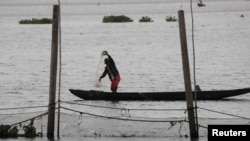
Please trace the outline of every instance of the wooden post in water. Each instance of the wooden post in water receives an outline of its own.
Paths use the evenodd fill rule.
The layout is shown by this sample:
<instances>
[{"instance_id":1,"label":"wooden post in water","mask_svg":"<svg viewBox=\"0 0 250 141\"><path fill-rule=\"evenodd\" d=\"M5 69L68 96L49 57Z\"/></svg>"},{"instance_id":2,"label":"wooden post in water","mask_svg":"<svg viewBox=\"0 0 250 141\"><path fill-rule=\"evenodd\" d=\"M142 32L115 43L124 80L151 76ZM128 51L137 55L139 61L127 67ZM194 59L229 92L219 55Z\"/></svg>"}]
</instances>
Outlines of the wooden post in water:
<instances>
[{"instance_id":1,"label":"wooden post in water","mask_svg":"<svg viewBox=\"0 0 250 141\"><path fill-rule=\"evenodd\" d=\"M57 70L58 46L58 23L59 11L59 7L58 5L54 5L53 8L53 15L52 34L52 40L51 55L50 74L50 83L49 96L48 115L47 133L47 137L50 138L54 138L55 114L55 109L56 103L55 105L56 89Z\"/></svg>"},{"instance_id":2,"label":"wooden post in water","mask_svg":"<svg viewBox=\"0 0 250 141\"><path fill-rule=\"evenodd\" d=\"M190 74L189 61L188 54L187 41L186 36L185 21L184 12L183 10L179 10L178 13L179 21L180 39L182 56L182 60L184 77L185 89L186 95L186 99L188 114L189 124L190 134L191 138L197 138L198 136L198 131L196 127L194 110L193 103L193 99L191 83Z\"/></svg>"}]
</instances>

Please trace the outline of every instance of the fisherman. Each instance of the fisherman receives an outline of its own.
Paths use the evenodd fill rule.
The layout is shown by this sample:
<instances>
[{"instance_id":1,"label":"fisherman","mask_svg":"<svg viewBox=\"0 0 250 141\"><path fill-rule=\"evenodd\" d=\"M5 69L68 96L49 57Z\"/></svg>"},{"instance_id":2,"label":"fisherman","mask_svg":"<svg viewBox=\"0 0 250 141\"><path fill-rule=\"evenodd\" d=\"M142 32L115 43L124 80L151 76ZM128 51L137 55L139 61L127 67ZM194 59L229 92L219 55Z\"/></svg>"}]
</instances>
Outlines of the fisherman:
<instances>
[{"instance_id":1,"label":"fisherman","mask_svg":"<svg viewBox=\"0 0 250 141\"><path fill-rule=\"evenodd\" d=\"M112 57L109 55L107 51L103 51L102 54L103 56L106 55L109 57L104 59L104 63L106 64L103 74L100 76L99 81L100 83L101 81L101 79L105 77L107 73L111 82L111 91L114 93L118 92L117 91L118 85L120 81L120 77L119 72Z\"/></svg>"}]
</instances>

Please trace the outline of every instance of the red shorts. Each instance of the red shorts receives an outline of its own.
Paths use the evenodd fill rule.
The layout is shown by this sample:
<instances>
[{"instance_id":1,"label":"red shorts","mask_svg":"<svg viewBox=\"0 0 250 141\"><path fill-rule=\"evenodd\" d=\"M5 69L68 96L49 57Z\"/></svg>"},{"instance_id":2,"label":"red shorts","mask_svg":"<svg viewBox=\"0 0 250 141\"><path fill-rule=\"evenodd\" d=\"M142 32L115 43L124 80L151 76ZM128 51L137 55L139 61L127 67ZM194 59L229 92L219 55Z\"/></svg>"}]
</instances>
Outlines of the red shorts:
<instances>
[{"instance_id":1,"label":"red shorts","mask_svg":"<svg viewBox=\"0 0 250 141\"><path fill-rule=\"evenodd\" d=\"M117 91L118 85L120 81L120 76L117 76L112 80L111 85L111 91L114 93L118 92Z\"/></svg>"}]
</instances>

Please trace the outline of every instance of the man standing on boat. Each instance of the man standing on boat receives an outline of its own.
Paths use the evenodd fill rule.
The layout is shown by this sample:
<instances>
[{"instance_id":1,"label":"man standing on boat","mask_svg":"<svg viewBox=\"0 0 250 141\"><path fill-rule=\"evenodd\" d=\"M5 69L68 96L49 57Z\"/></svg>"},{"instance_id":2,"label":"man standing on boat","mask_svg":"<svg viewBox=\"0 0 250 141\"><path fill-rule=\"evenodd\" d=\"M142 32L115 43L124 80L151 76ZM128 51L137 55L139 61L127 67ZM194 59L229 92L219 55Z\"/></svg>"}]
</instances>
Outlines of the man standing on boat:
<instances>
[{"instance_id":1,"label":"man standing on boat","mask_svg":"<svg viewBox=\"0 0 250 141\"><path fill-rule=\"evenodd\" d=\"M118 92L117 91L118 85L120 81L120 77L119 72L112 57L109 55L107 51L103 51L102 54L103 56L106 55L109 57L104 59L104 63L106 64L103 74L100 76L99 81L100 83L101 81L101 79L105 77L107 73L111 82L111 91L114 93Z\"/></svg>"}]
</instances>

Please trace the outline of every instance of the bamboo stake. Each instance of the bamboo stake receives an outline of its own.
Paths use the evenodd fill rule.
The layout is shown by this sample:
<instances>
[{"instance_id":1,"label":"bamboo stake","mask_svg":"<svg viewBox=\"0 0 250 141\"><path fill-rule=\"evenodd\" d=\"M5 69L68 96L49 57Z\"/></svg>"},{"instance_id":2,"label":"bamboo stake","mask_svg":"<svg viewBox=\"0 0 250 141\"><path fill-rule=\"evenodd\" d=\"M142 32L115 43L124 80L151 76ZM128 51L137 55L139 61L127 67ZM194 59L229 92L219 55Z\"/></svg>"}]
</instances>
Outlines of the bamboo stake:
<instances>
[{"instance_id":1,"label":"bamboo stake","mask_svg":"<svg viewBox=\"0 0 250 141\"><path fill-rule=\"evenodd\" d=\"M179 21L180 39L182 56L183 71L184 75L184 79L186 95L186 99L188 114L189 123L190 133L191 138L197 138L198 136L198 134L195 121L194 111L193 102L193 98L191 84L190 72L189 63L188 52L186 35L185 22L184 11L182 10L180 10L178 11Z\"/></svg>"},{"instance_id":2,"label":"bamboo stake","mask_svg":"<svg viewBox=\"0 0 250 141\"><path fill-rule=\"evenodd\" d=\"M50 138L54 138L55 114L55 105L56 87L57 69L58 48L58 23L59 7L58 5L54 5L53 8L53 15L52 34L52 40L51 55L50 74L50 85L49 96L48 115L47 133L47 137Z\"/></svg>"}]
</instances>

